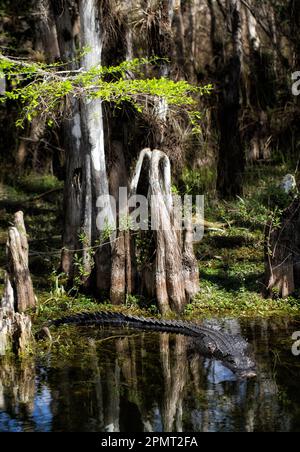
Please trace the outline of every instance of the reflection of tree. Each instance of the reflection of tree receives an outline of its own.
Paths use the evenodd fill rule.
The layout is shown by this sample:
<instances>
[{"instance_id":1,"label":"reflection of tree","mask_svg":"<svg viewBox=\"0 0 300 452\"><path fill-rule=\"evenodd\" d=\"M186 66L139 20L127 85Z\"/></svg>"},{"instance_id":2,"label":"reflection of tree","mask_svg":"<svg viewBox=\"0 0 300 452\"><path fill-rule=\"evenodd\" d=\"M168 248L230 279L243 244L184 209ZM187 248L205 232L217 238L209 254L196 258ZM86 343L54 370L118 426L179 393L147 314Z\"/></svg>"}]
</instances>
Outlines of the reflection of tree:
<instances>
[{"instance_id":1,"label":"reflection of tree","mask_svg":"<svg viewBox=\"0 0 300 452\"><path fill-rule=\"evenodd\" d=\"M186 381L187 359L186 352L187 339L179 335L175 339L175 345L173 351L170 346L170 335L162 334L160 340L160 352L164 381L164 393L162 407L162 416L164 431L169 432L175 431L179 432L183 431L182 421L183 409L182 411L183 396L183 392Z\"/></svg>"},{"instance_id":2,"label":"reflection of tree","mask_svg":"<svg viewBox=\"0 0 300 452\"><path fill-rule=\"evenodd\" d=\"M116 348L118 355L118 359L122 372L122 374L127 384L130 388L130 395L132 399L135 399L137 394L137 362L135 342L134 338L124 338L116 342Z\"/></svg>"},{"instance_id":3,"label":"reflection of tree","mask_svg":"<svg viewBox=\"0 0 300 452\"><path fill-rule=\"evenodd\" d=\"M269 320L251 321L249 334L254 352L257 357L257 368L258 370L254 388L252 388L252 424L254 429L258 428L263 431L290 431L292 416L290 402L287 400L284 387L289 387L293 380L286 378L282 378L288 368L287 374L290 375L291 367L295 365L290 350L290 346L287 347L282 345L291 338L291 319L279 318ZM291 396L291 400L295 399L296 391Z\"/></svg>"},{"instance_id":4,"label":"reflection of tree","mask_svg":"<svg viewBox=\"0 0 300 452\"><path fill-rule=\"evenodd\" d=\"M118 360L121 370L121 376L122 394L120 408L120 422L122 431L134 431L136 432L144 430L143 413L145 413L143 401L143 392L139 386L138 377L138 373L141 368L140 356L138 356L137 350L141 349L141 354L143 354L143 348L142 343L143 335L139 335L136 337L130 337L117 341L116 347L118 355Z\"/></svg>"},{"instance_id":5,"label":"reflection of tree","mask_svg":"<svg viewBox=\"0 0 300 452\"><path fill-rule=\"evenodd\" d=\"M110 432L120 432L120 368L117 359L114 362L109 364L106 368L104 391L105 396L104 419L105 431Z\"/></svg>"},{"instance_id":6,"label":"reflection of tree","mask_svg":"<svg viewBox=\"0 0 300 452\"><path fill-rule=\"evenodd\" d=\"M101 371L99 365L99 360L97 354L97 349L96 342L91 339L90 342L90 361L93 372L95 384L95 400L96 414L94 424L90 429L94 431L98 431L104 424L104 415L103 411L104 407L103 400L103 392L101 380Z\"/></svg>"},{"instance_id":7,"label":"reflection of tree","mask_svg":"<svg viewBox=\"0 0 300 452\"><path fill-rule=\"evenodd\" d=\"M32 415L34 410L35 389L35 367L33 361L28 360L17 363L5 360L0 363L0 411L6 412L12 419L14 419L20 416L26 421L28 421ZM27 429L30 430L30 425L27 425Z\"/></svg>"}]
</instances>

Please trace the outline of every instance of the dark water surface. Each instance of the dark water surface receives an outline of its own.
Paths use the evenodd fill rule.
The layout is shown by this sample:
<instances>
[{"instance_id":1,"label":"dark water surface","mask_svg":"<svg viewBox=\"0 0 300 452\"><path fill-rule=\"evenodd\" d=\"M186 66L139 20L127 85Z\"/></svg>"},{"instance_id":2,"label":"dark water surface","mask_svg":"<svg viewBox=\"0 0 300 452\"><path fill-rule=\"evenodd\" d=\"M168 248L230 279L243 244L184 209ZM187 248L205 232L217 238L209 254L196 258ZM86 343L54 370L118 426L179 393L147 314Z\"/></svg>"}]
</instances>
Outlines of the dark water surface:
<instances>
[{"instance_id":1,"label":"dark water surface","mask_svg":"<svg viewBox=\"0 0 300 452\"><path fill-rule=\"evenodd\" d=\"M187 338L165 334L126 332L91 329L78 329L71 340L85 341L85 347L65 346L63 357L54 356L50 348L40 360L18 364L0 362L0 431L83 431L160 432L271 431L300 431L300 357L294 357L291 351L293 332L300 331L300 321L280 318L271 320L219 320L222 330L242 334L252 345L257 367L257 378L240 382L222 363L187 353Z\"/></svg>"}]
</instances>

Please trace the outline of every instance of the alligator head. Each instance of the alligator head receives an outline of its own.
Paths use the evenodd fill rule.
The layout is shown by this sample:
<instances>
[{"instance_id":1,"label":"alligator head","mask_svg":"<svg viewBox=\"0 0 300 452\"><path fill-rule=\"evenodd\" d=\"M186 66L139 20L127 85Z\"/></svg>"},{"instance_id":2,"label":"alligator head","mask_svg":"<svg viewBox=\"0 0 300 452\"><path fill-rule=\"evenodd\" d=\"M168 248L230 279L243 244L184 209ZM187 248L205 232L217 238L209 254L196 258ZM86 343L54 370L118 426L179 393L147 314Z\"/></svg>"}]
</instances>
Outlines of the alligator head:
<instances>
[{"instance_id":1,"label":"alligator head","mask_svg":"<svg viewBox=\"0 0 300 452\"><path fill-rule=\"evenodd\" d=\"M238 379L253 378L256 376L256 367L250 344L240 335L233 336L225 333L213 330L206 333L208 334L200 339L193 339L193 350L207 356L207 357L216 359L220 361L236 375Z\"/></svg>"},{"instance_id":2,"label":"alligator head","mask_svg":"<svg viewBox=\"0 0 300 452\"><path fill-rule=\"evenodd\" d=\"M246 354L227 356L224 361L225 365L236 374L239 379L253 378L257 376L256 371L255 363L251 356Z\"/></svg>"}]
</instances>

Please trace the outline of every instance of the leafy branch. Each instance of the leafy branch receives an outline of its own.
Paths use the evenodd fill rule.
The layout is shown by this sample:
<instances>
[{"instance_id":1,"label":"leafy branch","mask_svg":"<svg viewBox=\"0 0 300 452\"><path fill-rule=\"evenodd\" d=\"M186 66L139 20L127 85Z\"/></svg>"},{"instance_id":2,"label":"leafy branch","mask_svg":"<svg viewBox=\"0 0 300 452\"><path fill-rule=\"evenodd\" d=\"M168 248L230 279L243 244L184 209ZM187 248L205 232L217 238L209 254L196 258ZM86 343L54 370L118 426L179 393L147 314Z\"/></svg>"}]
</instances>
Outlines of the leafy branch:
<instances>
[{"instance_id":1,"label":"leafy branch","mask_svg":"<svg viewBox=\"0 0 300 452\"><path fill-rule=\"evenodd\" d=\"M10 82L10 89L0 96L0 102L4 102L8 99L19 102L21 106L22 114L16 125L23 127L26 121L30 121L37 116L46 117L48 122L52 122L64 113L63 101L70 97L77 99L100 99L104 102L113 103L117 106L125 102L130 103L137 111L142 113L145 108L155 104L155 99L163 98L171 108L185 108L189 113L193 125L200 114L197 110L197 101L200 96L211 93L212 89L211 85L200 87L192 85L185 81L175 82L166 78L145 78L143 67L158 63L158 58L145 59L135 59L131 61L126 61L117 66L108 67L102 66L96 66L87 71L82 68L75 70L66 70L58 63L54 65L47 65L40 63L17 60L0 55L0 70Z\"/></svg>"}]
</instances>

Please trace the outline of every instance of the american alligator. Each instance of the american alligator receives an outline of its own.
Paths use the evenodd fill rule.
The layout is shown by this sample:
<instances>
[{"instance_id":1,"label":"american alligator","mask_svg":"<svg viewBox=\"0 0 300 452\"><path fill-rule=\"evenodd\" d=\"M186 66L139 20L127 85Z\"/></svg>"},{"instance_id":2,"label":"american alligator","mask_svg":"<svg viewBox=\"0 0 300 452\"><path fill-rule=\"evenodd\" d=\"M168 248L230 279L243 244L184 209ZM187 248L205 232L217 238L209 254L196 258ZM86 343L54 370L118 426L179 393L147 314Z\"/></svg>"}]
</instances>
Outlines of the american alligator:
<instances>
[{"instance_id":1,"label":"american alligator","mask_svg":"<svg viewBox=\"0 0 300 452\"><path fill-rule=\"evenodd\" d=\"M66 324L74 324L80 326L95 326L95 325L111 327L137 329L143 331L153 331L177 334L186 336L191 339L189 348L198 353L214 359L220 360L240 378L249 378L255 376L255 364L250 354L248 342L241 335L231 335L217 330L213 328L184 321L165 320L132 316L120 313L106 312L105 311L93 313L82 313L72 316L65 317L57 320L51 321L50 325L58 326Z\"/></svg>"}]
</instances>

